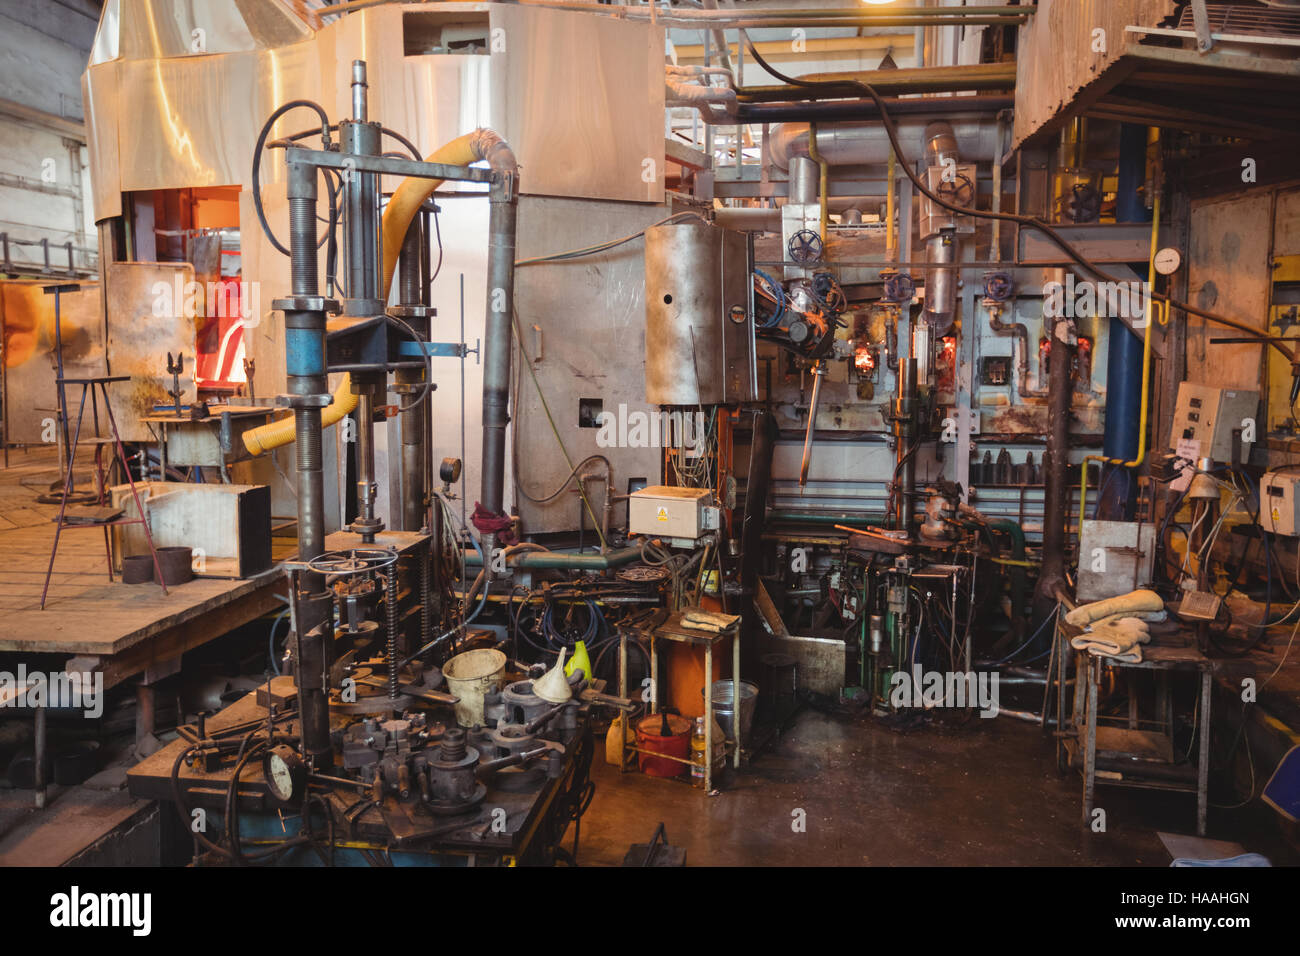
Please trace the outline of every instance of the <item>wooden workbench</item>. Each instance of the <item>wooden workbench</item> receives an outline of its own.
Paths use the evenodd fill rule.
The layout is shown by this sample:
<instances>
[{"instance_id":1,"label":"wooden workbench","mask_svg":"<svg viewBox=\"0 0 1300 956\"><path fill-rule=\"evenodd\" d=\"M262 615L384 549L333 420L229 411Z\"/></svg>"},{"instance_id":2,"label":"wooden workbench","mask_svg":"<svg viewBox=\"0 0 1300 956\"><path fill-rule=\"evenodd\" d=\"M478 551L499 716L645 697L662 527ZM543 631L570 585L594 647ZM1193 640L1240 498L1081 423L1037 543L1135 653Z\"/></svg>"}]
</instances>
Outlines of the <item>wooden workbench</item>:
<instances>
[{"instance_id":1,"label":"wooden workbench","mask_svg":"<svg viewBox=\"0 0 1300 956\"><path fill-rule=\"evenodd\" d=\"M13 454L11 468L0 470L0 567L4 568L4 585L0 590L0 652L55 655L78 660L79 668L103 670L106 688L178 658L184 652L281 606L276 594L285 592L283 576L274 569L247 580L196 579L163 592L154 584L128 585L109 579L102 535L94 528L65 533L55 565L46 610L40 611L40 593L52 543L57 505L38 503L35 499L59 473L53 448Z\"/></svg>"}]
</instances>

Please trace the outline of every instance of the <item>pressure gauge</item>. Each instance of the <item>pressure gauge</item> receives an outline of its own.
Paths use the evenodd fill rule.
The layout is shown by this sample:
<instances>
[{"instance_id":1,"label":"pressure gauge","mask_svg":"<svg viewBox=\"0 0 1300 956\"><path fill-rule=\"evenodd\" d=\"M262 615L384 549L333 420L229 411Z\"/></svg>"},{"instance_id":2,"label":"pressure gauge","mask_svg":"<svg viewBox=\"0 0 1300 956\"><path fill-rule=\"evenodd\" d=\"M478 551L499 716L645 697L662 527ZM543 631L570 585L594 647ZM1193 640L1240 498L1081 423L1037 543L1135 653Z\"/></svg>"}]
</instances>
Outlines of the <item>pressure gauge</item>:
<instances>
[{"instance_id":1,"label":"pressure gauge","mask_svg":"<svg viewBox=\"0 0 1300 956\"><path fill-rule=\"evenodd\" d=\"M1171 275L1181 267L1181 253L1174 247L1165 247L1157 252L1154 261L1155 270L1162 275Z\"/></svg>"},{"instance_id":2,"label":"pressure gauge","mask_svg":"<svg viewBox=\"0 0 1300 956\"><path fill-rule=\"evenodd\" d=\"M282 804L296 803L301 797L305 789L308 773L306 765L301 757L291 746L281 744L271 748L264 757L263 766L264 777L271 795L276 801Z\"/></svg>"}]
</instances>

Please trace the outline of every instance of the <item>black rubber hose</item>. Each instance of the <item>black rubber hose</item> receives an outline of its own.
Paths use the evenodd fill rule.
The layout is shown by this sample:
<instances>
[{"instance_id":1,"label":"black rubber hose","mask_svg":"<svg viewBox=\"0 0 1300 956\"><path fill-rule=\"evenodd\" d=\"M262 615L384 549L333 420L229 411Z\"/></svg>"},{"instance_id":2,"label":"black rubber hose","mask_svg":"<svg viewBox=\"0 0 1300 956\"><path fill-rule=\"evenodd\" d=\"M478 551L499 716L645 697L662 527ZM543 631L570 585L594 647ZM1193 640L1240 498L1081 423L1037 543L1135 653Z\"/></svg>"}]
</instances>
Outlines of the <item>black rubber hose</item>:
<instances>
[{"instance_id":1,"label":"black rubber hose","mask_svg":"<svg viewBox=\"0 0 1300 956\"><path fill-rule=\"evenodd\" d=\"M296 108L306 108L314 110L321 118L321 134L324 145L328 148L330 140L329 136L330 126L328 116L323 108L313 101L300 99L290 101L280 106L272 113L263 126L256 141L253 160L252 175L252 189L255 211L261 227L273 247L283 255L290 256L290 250L279 241L270 228L266 219L261 197L260 180L260 170L261 156L271 130L277 120L286 113ZM328 231L317 244L317 248L324 244L329 234Z\"/></svg>"}]
</instances>

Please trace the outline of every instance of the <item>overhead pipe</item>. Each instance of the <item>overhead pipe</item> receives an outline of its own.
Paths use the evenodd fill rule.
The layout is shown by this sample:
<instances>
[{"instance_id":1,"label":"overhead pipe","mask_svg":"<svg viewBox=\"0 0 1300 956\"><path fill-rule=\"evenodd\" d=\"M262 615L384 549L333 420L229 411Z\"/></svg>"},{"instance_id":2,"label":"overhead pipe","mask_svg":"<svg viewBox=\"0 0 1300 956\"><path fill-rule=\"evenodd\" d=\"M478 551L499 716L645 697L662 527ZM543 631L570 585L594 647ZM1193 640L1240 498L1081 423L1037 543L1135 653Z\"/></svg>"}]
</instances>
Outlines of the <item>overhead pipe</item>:
<instances>
[{"instance_id":1,"label":"overhead pipe","mask_svg":"<svg viewBox=\"0 0 1300 956\"><path fill-rule=\"evenodd\" d=\"M831 166L856 165L887 165L892 151L890 142L884 127L878 123L826 125L817 125L816 151ZM899 101L910 104L938 104L939 111L959 114L948 121L955 137L958 151L969 161L991 161L997 158L997 134L994 116L962 116L958 98L933 98ZM811 157L809 142L810 128L809 123L782 123L769 130L764 145L766 162L772 167L786 171L793 156ZM926 129L930 121L924 116L904 116L896 121L901 144L909 155L919 155L924 151Z\"/></svg>"},{"instance_id":2,"label":"overhead pipe","mask_svg":"<svg viewBox=\"0 0 1300 956\"><path fill-rule=\"evenodd\" d=\"M880 120L880 111L873 100L832 100L812 102L739 103L736 111L738 121L744 123L768 123L803 122L844 123ZM904 118L921 114L952 116L956 114L994 115L1000 111L1014 107L1014 97L975 95L956 97L924 97L885 100L890 116ZM883 138L885 134L882 127L879 131Z\"/></svg>"},{"instance_id":3,"label":"overhead pipe","mask_svg":"<svg viewBox=\"0 0 1300 956\"><path fill-rule=\"evenodd\" d=\"M1016 63L1008 62L963 66L804 74L800 80L827 84L844 83L843 89L832 86L814 88L782 84L744 87L737 91L738 100L743 103L762 103L810 100L857 99L861 97L861 90L852 84L861 82L869 84L883 96L906 96L927 93L952 93L1009 89L1015 86Z\"/></svg>"}]
</instances>

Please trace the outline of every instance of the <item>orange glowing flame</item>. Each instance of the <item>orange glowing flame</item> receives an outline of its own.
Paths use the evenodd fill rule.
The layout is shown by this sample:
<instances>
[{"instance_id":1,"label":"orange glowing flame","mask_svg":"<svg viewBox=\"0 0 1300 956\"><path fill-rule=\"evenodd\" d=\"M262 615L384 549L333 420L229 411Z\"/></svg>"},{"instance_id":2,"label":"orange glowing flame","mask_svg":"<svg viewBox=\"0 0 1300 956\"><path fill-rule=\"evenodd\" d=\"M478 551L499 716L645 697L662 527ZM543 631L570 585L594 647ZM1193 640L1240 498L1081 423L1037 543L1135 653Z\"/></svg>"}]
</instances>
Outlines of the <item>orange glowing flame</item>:
<instances>
[{"instance_id":1,"label":"orange glowing flame","mask_svg":"<svg viewBox=\"0 0 1300 956\"><path fill-rule=\"evenodd\" d=\"M867 346L859 346L855 349L854 360L855 368L859 373L868 374L874 372L876 365L876 356L874 350Z\"/></svg>"}]
</instances>

